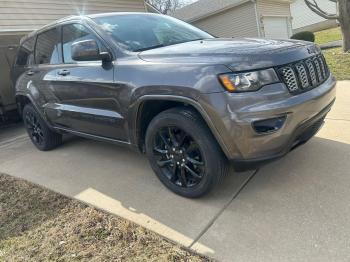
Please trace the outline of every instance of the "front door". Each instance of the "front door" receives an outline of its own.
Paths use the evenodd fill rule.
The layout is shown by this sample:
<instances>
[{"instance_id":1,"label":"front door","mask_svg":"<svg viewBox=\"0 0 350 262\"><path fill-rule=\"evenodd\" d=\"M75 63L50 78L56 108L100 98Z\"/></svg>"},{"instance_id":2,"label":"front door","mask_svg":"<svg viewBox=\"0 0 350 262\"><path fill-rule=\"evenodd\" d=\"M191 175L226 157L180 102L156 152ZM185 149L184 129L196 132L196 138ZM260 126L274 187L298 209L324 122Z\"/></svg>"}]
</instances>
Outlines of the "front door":
<instances>
[{"instance_id":1,"label":"front door","mask_svg":"<svg viewBox=\"0 0 350 262\"><path fill-rule=\"evenodd\" d=\"M75 23L73 24L63 25L61 29L62 35L62 41L61 45L62 55L62 63L57 67L56 74L56 78L53 82L52 86L52 90L55 95L56 101L46 105L46 111L48 116L56 125L75 131L86 134L100 136L123 141L127 139L124 127L124 118L120 115L121 109L118 100L119 89L114 83L114 64L97 61L77 62L72 59L71 51L71 47L74 42L91 39L95 40L99 43L100 50L104 51L105 47L101 40L91 31L83 25Z\"/></svg>"}]
</instances>

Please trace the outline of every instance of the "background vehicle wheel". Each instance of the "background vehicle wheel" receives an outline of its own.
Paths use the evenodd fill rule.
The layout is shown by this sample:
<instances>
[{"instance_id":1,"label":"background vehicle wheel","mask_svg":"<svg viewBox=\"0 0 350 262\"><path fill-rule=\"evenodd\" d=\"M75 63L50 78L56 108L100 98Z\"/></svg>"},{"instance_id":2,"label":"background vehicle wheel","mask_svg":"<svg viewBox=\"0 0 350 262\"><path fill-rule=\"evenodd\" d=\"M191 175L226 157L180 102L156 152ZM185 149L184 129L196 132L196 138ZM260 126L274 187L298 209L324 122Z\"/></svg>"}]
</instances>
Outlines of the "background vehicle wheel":
<instances>
[{"instance_id":1,"label":"background vehicle wheel","mask_svg":"<svg viewBox=\"0 0 350 262\"><path fill-rule=\"evenodd\" d=\"M23 110L23 120L28 134L30 138L33 143L39 150L43 151L47 151L53 149L62 144L62 135L52 131L41 117L39 114L31 104L26 104Z\"/></svg>"},{"instance_id":2,"label":"background vehicle wheel","mask_svg":"<svg viewBox=\"0 0 350 262\"><path fill-rule=\"evenodd\" d=\"M163 184L172 191L184 197L193 198L199 197L207 193L217 185L220 180L227 172L227 160L206 124L205 124L200 115L193 110L181 107L168 110L161 113L154 118L149 125L146 135L146 153L150 162L151 166Z\"/></svg>"}]
</instances>

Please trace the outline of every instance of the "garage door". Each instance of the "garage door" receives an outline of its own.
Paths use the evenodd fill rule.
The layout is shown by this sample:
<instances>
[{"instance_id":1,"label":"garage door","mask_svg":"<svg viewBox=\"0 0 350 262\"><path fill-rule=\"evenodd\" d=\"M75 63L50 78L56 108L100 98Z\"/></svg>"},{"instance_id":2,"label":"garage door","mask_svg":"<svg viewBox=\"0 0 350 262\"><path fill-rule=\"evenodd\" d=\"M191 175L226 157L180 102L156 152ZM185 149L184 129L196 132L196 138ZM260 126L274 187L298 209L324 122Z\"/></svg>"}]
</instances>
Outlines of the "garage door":
<instances>
[{"instance_id":1,"label":"garage door","mask_svg":"<svg viewBox=\"0 0 350 262\"><path fill-rule=\"evenodd\" d=\"M266 38L279 39L288 39L290 30L289 27L290 23L289 22L289 18L287 17L264 17L263 20L265 35Z\"/></svg>"}]
</instances>

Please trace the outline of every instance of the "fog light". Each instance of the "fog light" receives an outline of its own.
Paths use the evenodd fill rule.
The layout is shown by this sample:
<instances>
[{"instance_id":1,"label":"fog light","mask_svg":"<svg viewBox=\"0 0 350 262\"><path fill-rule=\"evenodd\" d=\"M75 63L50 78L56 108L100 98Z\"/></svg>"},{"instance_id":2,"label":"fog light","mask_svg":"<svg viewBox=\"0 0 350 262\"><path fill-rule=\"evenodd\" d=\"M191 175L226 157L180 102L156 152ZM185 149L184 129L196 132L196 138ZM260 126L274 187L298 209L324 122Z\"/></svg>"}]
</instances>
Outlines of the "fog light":
<instances>
[{"instance_id":1,"label":"fog light","mask_svg":"<svg viewBox=\"0 0 350 262\"><path fill-rule=\"evenodd\" d=\"M286 116L284 116L282 117L274 118L265 120L261 120L254 122L253 123L253 127L256 132L260 134L272 133L277 131L282 128L285 122L286 118Z\"/></svg>"}]
</instances>

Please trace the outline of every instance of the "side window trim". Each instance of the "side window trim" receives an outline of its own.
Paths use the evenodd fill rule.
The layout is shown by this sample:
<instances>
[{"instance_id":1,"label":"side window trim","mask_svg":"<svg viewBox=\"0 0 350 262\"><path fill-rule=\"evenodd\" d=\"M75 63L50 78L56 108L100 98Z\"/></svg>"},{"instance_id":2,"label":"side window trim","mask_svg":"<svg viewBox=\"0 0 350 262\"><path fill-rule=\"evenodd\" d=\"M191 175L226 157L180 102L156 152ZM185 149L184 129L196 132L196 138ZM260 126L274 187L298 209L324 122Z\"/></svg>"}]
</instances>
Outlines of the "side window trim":
<instances>
[{"instance_id":1,"label":"side window trim","mask_svg":"<svg viewBox=\"0 0 350 262\"><path fill-rule=\"evenodd\" d=\"M33 53L34 57L33 61L34 59L34 65L37 66L38 66L38 64L36 60L36 54L37 46L38 34L35 34L35 38L34 49Z\"/></svg>"},{"instance_id":2,"label":"side window trim","mask_svg":"<svg viewBox=\"0 0 350 262\"><path fill-rule=\"evenodd\" d=\"M64 24L60 26L60 39L59 37L60 41L60 51L62 55L62 64L65 64L64 57L63 42L63 30L65 25L66 27L66 24Z\"/></svg>"},{"instance_id":3,"label":"side window trim","mask_svg":"<svg viewBox=\"0 0 350 262\"><path fill-rule=\"evenodd\" d=\"M59 63L60 65L64 64L63 58L62 45L61 37L59 35L58 40L58 47ZM57 25L57 29L59 34L62 35L63 26L61 25Z\"/></svg>"}]
</instances>

